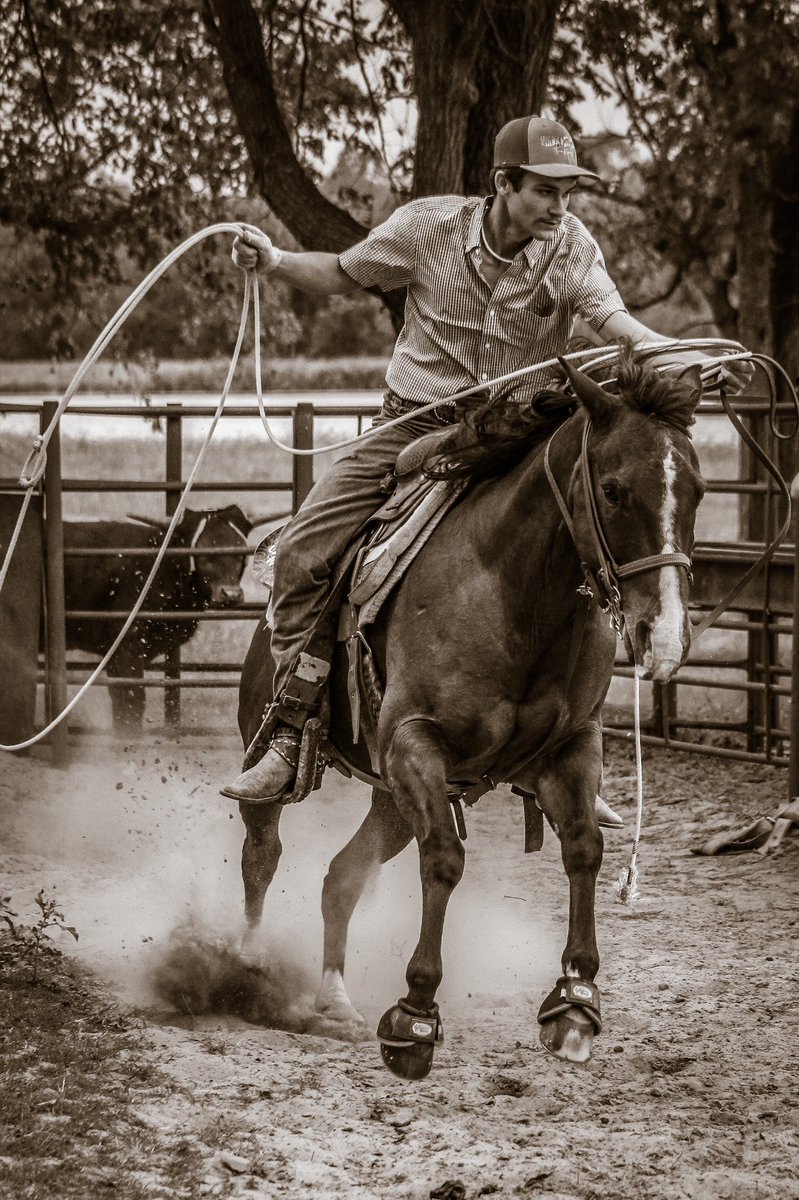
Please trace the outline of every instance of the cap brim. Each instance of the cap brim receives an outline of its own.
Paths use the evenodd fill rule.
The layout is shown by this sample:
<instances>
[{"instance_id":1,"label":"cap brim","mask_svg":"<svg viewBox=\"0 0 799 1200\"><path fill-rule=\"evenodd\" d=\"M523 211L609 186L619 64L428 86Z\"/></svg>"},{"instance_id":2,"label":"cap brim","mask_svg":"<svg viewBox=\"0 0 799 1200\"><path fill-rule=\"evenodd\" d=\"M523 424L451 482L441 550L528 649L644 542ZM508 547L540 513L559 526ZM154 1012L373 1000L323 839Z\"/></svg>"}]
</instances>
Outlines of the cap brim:
<instances>
[{"instance_id":1,"label":"cap brim","mask_svg":"<svg viewBox=\"0 0 799 1200\"><path fill-rule=\"evenodd\" d=\"M527 172L551 178L586 177L584 178L601 179L599 175L589 170L565 163L556 163L554 164L515 164L521 169Z\"/></svg>"}]
</instances>

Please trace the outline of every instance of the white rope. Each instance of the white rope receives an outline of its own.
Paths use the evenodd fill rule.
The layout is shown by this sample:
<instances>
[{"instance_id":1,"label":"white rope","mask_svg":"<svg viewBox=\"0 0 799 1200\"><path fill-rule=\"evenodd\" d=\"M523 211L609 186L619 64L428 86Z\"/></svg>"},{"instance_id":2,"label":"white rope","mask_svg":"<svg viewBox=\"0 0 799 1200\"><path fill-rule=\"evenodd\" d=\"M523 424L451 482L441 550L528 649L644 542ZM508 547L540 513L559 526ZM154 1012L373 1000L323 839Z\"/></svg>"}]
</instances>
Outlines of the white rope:
<instances>
[{"instance_id":1,"label":"white rope","mask_svg":"<svg viewBox=\"0 0 799 1200\"><path fill-rule=\"evenodd\" d=\"M156 282L180 257L200 241L219 233L241 234L241 225L226 222L207 227L191 236L177 247L142 280L107 323L84 358L61 399L47 428L33 439L33 447L19 476L19 484L26 492L0 571L0 591L5 583L13 553L18 541L33 489L38 485L45 471L47 446L65 410L76 393L84 378L110 343L120 328Z\"/></svg>"},{"instance_id":2,"label":"white rope","mask_svg":"<svg viewBox=\"0 0 799 1200\"><path fill-rule=\"evenodd\" d=\"M475 387L468 387L445 398L416 406L409 412L351 438L320 447L305 449L283 444L272 431L265 413L262 379L260 299L257 271L245 272L245 284L239 332L224 387L208 431L141 592L117 637L101 661L65 707L44 729L26 741L11 745L0 744L0 750L15 751L27 748L46 737L70 712L103 671L133 623L160 566L171 538L185 510L190 493L225 405L239 358L251 302L253 302L255 378L259 414L269 440L278 448L296 457L316 455L347 447L390 425L402 424L445 403L452 404L474 393ZM242 234L240 224L224 222L204 228L188 238L166 256L137 286L105 326L86 355L62 397L47 428L33 440L33 447L19 477L20 486L25 489L17 520L0 569L0 592L5 583L35 487L40 483L46 467L47 446L63 414L86 376L124 323L151 288L180 257L205 238L221 233ZM703 374L719 363L751 357L739 344L720 339L676 340L643 345L639 349L661 352L673 348L727 348L727 353L703 363ZM611 346L598 351L596 347L563 355L566 360L591 360L583 365L584 370L615 361L621 347ZM497 387L559 364L557 358L551 358L486 381L485 387Z\"/></svg>"},{"instance_id":3,"label":"white rope","mask_svg":"<svg viewBox=\"0 0 799 1200\"><path fill-rule=\"evenodd\" d=\"M171 519L150 571L131 611L114 641L99 663L65 707L48 725L26 741L10 745L0 743L0 751L17 751L28 748L44 738L63 721L97 679L115 653L137 616L159 569L170 541L185 511L191 491L203 462L229 393L240 354L251 303L252 282L246 278L239 331L224 386L209 428ZM198 240L200 235L196 235L182 246L187 249ZM220 231L218 226L203 231L209 235ZM77 374L83 377L86 360ZM127 316L135 306L125 305ZM154 272L149 278L153 283L158 275ZM75 390L74 386L68 389L70 399ZM52 422L47 432L48 440L53 426ZM106 328L107 330L114 324L115 318ZM17 543L15 537L9 547ZM139 286L140 298L144 293ZM100 342L99 338L90 355ZM177 255L173 251L172 262ZM60 411L67 405L61 404Z\"/></svg>"},{"instance_id":4,"label":"white rope","mask_svg":"<svg viewBox=\"0 0 799 1200\"><path fill-rule=\"evenodd\" d=\"M634 676L634 731L636 766L637 806L635 831L629 866L621 871L616 887L618 897L622 903L628 904L637 899L639 895L637 884L638 877L637 858L641 834L643 811L643 768L641 734L640 695L640 678L637 671Z\"/></svg>"},{"instance_id":5,"label":"white rope","mask_svg":"<svg viewBox=\"0 0 799 1200\"><path fill-rule=\"evenodd\" d=\"M476 383L444 398L416 405L407 413L372 427L350 438L327 444L323 447L297 448L281 441L273 431L266 415L263 397L260 338L260 298L257 280L257 271L247 272L254 277L254 320L256 332L254 348L254 373L259 414L268 439L279 449L295 457L315 456L351 446L390 427L410 421L445 404L451 404L473 395L478 389L495 387L518 380L545 369L559 366L561 358L569 362L587 358L589 362L581 365L581 370L587 371L601 365L609 365L619 357L623 348L615 344L604 348L592 347L586 350L575 351L520 368L480 384ZM668 342L646 343L636 346L636 350L659 351L677 348L730 347L732 352L703 360L703 378L719 364L751 357L750 352L743 350L738 343L722 339L702 339L684 340L674 339ZM685 365L677 363L658 368L662 370L681 370Z\"/></svg>"}]
</instances>

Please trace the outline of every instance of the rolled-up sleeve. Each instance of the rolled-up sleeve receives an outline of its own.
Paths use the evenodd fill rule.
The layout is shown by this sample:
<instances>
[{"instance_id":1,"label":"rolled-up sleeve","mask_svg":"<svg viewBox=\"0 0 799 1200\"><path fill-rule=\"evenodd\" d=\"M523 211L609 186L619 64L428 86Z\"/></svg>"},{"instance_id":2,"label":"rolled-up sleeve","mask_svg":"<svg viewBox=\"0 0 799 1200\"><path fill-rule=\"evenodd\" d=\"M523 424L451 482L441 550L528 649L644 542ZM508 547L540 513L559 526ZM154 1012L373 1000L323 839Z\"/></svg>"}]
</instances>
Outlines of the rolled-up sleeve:
<instances>
[{"instance_id":1,"label":"rolled-up sleeve","mask_svg":"<svg viewBox=\"0 0 799 1200\"><path fill-rule=\"evenodd\" d=\"M377 288L386 291L407 285L414 279L416 272L419 222L414 210L414 204L410 203L399 208L384 222L371 231L367 238L342 253L339 257L340 266L354 281L364 288Z\"/></svg>"},{"instance_id":2,"label":"rolled-up sleeve","mask_svg":"<svg viewBox=\"0 0 799 1200\"><path fill-rule=\"evenodd\" d=\"M602 254L595 241L584 260L586 269L577 275L572 302L576 310L597 333L606 320L616 312L627 310L615 284L607 272Z\"/></svg>"}]
</instances>

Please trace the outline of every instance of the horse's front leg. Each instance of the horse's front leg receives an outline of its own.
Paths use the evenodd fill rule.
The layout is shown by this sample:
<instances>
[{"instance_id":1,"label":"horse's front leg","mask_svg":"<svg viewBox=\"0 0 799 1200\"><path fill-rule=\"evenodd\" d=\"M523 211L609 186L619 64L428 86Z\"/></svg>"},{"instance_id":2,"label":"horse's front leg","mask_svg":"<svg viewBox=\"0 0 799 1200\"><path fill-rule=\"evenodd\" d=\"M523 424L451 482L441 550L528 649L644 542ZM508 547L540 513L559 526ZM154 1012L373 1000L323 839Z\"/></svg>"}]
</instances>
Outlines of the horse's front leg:
<instances>
[{"instance_id":1,"label":"horse's front leg","mask_svg":"<svg viewBox=\"0 0 799 1200\"><path fill-rule=\"evenodd\" d=\"M538 799L560 838L563 864L569 880L570 894L568 939L562 958L562 975L539 1011L540 1039L544 1047L559 1057L575 1062L585 1062L590 1058L595 1034L601 1029L599 992L594 983L599 966L595 926L595 887L603 852L603 838L596 819L595 799L600 783L602 767L601 731L597 725L577 734L547 765L538 780Z\"/></svg>"},{"instance_id":2,"label":"horse's front leg","mask_svg":"<svg viewBox=\"0 0 799 1200\"><path fill-rule=\"evenodd\" d=\"M322 981L316 1002L317 1010L335 1020L363 1022L350 1000L343 981L348 929L352 913L368 882L382 865L400 853L412 839L411 829L400 815L390 793L376 788L372 792L372 804L367 816L350 841L332 860L324 884L322 896L322 910L324 922L324 949Z\"/></svg>"},{"instance_id":3,"label":"horse's front leg","mask_svg":"<svg viewBox=\"0 0 799 1200\"><path fill-rule=\"evenodd\" d=\"M382 1056L388 1067L402 1078L418 1080L429 1074L436 1042L442 1038L441 1025L435 997L443 975L441 946L447 903L464 870L464 850L453 824L446 788L446 751L434 727L422 719L402 722L391 738L386 760L396 805L418 841L422 890L422 915L420 936L406 972L408 995L385 1013L378 1025Z\"/></svg>"},{"instance_id":4,"label":"horse's front leg","mask_svg":"<svg viewBox=\"0 0 799 1200\"><path fill-rule=\"evenodd\" d=\"M246 945L251 938L261 921L265 896L279 863L282 847L279 837L279 820L284 807L278 803L256 804L241 802L239 807L246 829L241 861L245 900L245 914L247 929L244 940Z\"/></svg>"}]
</instances>

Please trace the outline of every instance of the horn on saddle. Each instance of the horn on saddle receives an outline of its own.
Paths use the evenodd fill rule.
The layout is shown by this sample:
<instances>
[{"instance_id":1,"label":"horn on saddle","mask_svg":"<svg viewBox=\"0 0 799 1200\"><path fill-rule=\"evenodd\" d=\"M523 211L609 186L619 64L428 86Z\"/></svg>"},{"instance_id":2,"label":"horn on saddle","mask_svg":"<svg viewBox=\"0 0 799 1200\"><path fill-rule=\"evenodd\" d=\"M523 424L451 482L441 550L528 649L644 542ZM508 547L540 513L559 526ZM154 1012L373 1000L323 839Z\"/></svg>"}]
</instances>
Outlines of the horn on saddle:
<instances>
[{"instance_id":1,"label":"horn on saddle","mask_svg":"<svg viewBox=\"0 0 799 1200\"><path fill-rule=\"evenodd\" d=\"M584 373L575 369L564 357L559 357L559 361L576 396L588 411L595 424L599 424L603 418L607 417L616 409L616 403L609 392Z\"/></svg>"}]
</instances>

